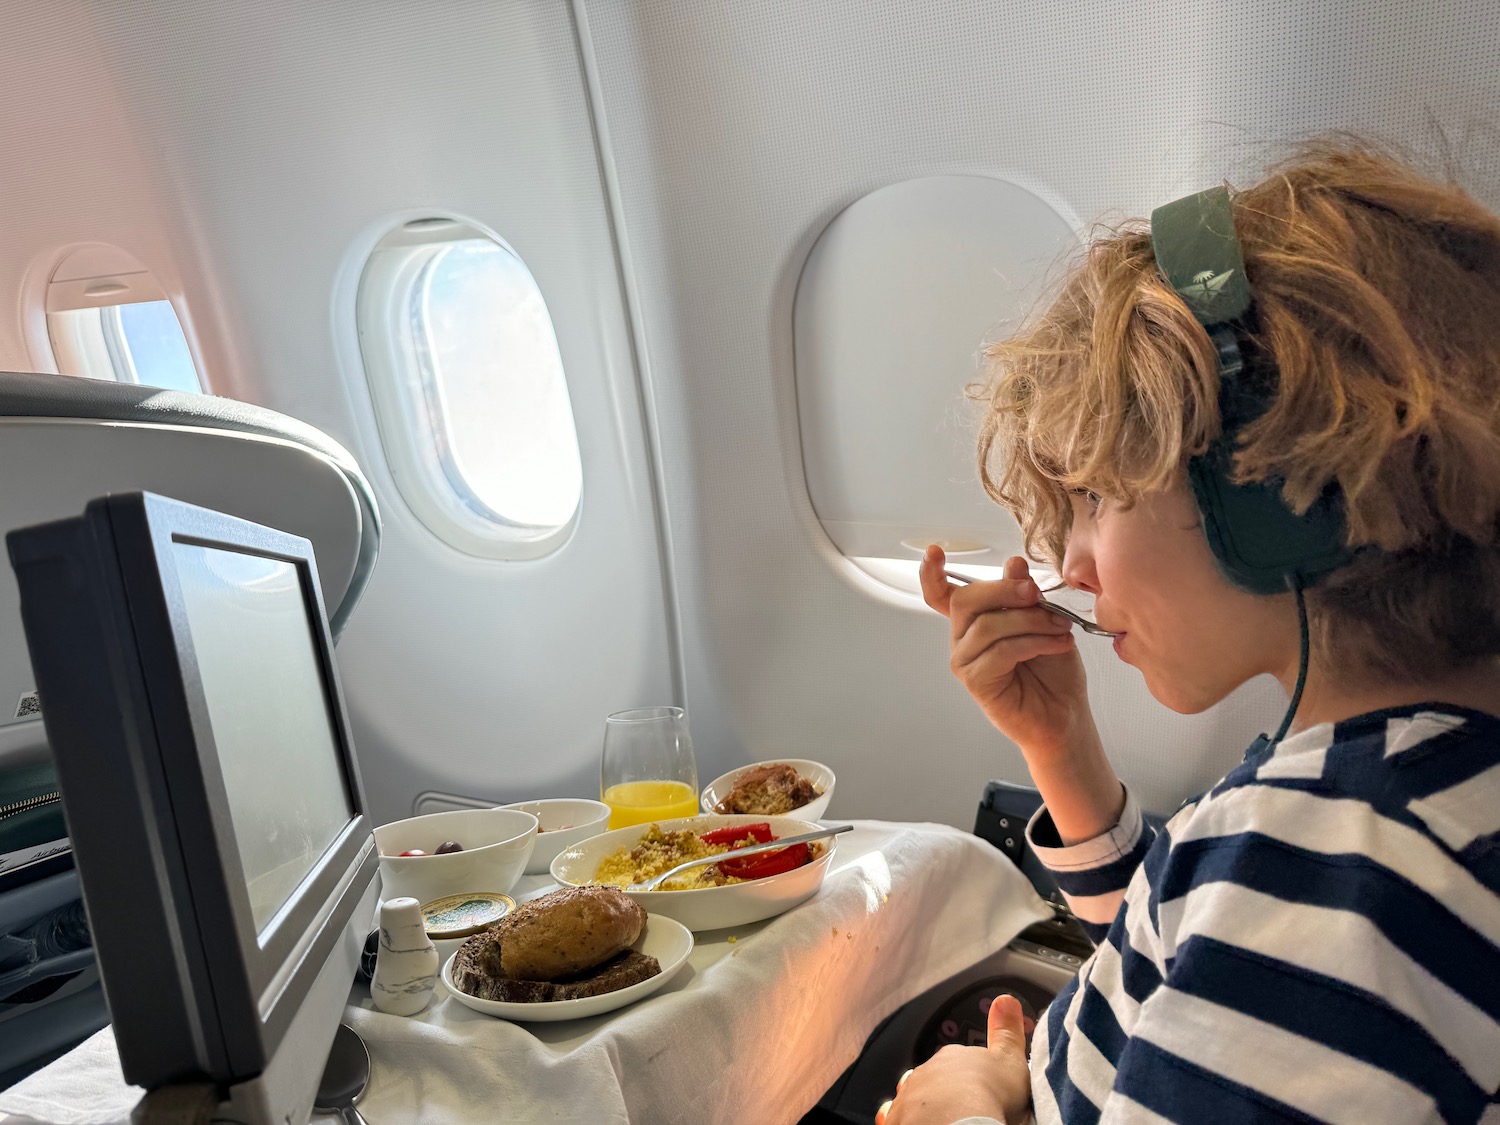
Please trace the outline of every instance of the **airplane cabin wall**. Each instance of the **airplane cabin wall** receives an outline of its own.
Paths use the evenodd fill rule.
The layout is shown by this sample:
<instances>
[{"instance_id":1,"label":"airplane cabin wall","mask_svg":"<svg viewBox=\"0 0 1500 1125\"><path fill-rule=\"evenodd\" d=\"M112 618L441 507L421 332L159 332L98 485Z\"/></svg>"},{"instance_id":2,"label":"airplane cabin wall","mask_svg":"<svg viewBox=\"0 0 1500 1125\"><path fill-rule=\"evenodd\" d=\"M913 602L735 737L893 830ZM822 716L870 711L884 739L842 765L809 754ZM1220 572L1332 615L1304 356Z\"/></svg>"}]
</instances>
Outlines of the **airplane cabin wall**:
<instances>
[{"instance_id":1,"label":"airplane cabin wall","mask_svg":"<svg viewBox=\"0 0 1500 1125\"><path fill-rule=\"evenodd\" d=\"M0 367L46 367L45 329L27 308L70 241L106 240L142 258L185 306L184 324L214 388L306 419L348 446L373 480L387 525L380 564L338 653L368 791L381 820L403 815L426 788L500 799L594 792L603 715L621 707L675 701L688 704L704 781L738 762L782 755L822 759L840 775L832 813L970 824L984 780L1025 778L1018 752L988 726L947 669L946 626L913 598L881 585L841 557L818 525L803 478L791 312L801 269L817 236L846 205L893 181L944 173L1003 177L1043 187L1079 216L1132 215L1227 176L1239 183L1290 137L1350 126L1421 144L1444 121L1493 189L1500 88L1491 65L1500 9L1486 0L1322 4L999 4L983 0L838 4L590 0L275 1L254 5L0 1L0 120L10 172L0 183L0 293L18 295L17 312L0 317ZM374 242L402 220L451 213L488 225L519 251L546 297L565 365L585 470L578 530L556 554L524 564L475 559L440 542L406 508L382 457L353 318L358 275ZM1202 717L1172 716L1100 642L1081 637L1106 746L1147 807L1162 812L1213 781L1281 712L1280 689L1257 681ZM880 433L893 453L929 434Z\"/></svg>"},{"instance_id":2,"label":"airplane cabin wall","mask_svg":"<svg viewBox=\"0 0 1500 1125\"><path fill-rule=\"evenodd\" d=\"M50 274L71 249L89 243L104 242L134 255L150 268L170 295L180 295L183 287L177 247L185 235L162 209L167 195L142 146L131 110L116 88L98 30L85 2L61 0L43 5L11 3L0 6L0 136L6 173L0 179L0 292L6 300L0 315L0 370L56 371L41 311Z\"/></svg>"},{"instance_id":3,"label":"airplane cabin wall","mask_svg":"<svg viewBox=\"0 0 1500 1125\"><path fill-rule=\"evenodd\" d=\"M161 273L180 268L188 311L198 327L199 359L215 389L306 419L346 445L369 474L381 505L385 533L376 571L338 651L366 790L380 821L406 816L424 789L501 800L596 792L603 716L613 710L674 700L672 644L643 411L571 13L563 3L290 3L207 5L191 1L0 5L0 78L8 164L24 171L25 194L0 186L0 269L10 269L17 239L34 256L68 237L113 238ZM567 374L585 478L578 522L564 548L542 559L514 563L471 557L438 540L407 508L384 461L359 352L353 300L366 257L381 236L405 220L452 213L487 225L512 245L532 272L549 308ZM12 335L0 340L6 364L34 366ZM53 90L86 82L57 115ZM17 102L9 86L19 72L32 92Z\"/></svg>"}]
</instances>

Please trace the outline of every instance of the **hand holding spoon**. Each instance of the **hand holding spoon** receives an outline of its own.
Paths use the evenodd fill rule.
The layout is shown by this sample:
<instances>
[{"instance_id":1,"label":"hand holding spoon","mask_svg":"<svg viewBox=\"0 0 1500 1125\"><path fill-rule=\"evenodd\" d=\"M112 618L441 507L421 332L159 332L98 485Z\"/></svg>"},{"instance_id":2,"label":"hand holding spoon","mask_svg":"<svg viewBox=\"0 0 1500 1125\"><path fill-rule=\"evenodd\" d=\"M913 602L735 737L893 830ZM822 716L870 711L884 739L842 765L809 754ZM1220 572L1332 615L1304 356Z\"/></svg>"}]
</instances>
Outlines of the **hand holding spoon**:
<instances>
[{"instance_id":1,"label":"hand holding spoon","mask_svg":"<svg viewBox=\"0 0 1500 1125\"><path fill-rule=\"evenodd\" d=\"M1073 611L1063 606L1039 596L1037 606L1062 617L1078 625L1088 634L1112 638L1120 635L1104 629ZM970 584L982 580L956 573L951 570L944 570L946 577L961 584Z\"/></svg>"}]
</instances>

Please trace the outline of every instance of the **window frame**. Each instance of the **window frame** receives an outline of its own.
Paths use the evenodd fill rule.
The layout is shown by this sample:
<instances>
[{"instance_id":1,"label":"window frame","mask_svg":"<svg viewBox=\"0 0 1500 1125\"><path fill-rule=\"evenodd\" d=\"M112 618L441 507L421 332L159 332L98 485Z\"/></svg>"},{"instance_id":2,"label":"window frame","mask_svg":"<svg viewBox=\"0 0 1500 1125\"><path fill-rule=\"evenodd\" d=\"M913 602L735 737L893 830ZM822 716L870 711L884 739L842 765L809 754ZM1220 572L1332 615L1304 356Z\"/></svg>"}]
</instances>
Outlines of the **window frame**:
<instances>
[{"instance_id":1,"label":"window frame","mask_svg":"<svg viewBox=\"0 0 1500 1125\"><path fill-rule=\"evenodd\" d=\"M432 215L403 222L376 241L366 258L356 293L355 321L362 363L371 395L377 429L395 485L414 515L437 537L465 553L490 559L518 561L540 558L559 549L571 537L583 509L584 483L568 519L558 526L522 524L491 508L463 475L445 419L443 388L425 354L429 347L416 321L414 297L445 248L474 239L488 240L515 258L540 293L540 288L522 256L509 243L481 224L453 216ZM576 443L577 418L565 367L562 373ZM557 328L542 294L554 338Z\"/></svg>"},{"instance_id":2,"label":"window frame","mask_svg":"<svg viewBox=\"0 0 1500 1125\"><path fill-rule=\"evenodd\" d=\"M115 349L105 330L100 307L50 311L46 315L47 334L57 371L61 374L105 381L122 381L115 365Z\"/></svg>"}]
</instances>

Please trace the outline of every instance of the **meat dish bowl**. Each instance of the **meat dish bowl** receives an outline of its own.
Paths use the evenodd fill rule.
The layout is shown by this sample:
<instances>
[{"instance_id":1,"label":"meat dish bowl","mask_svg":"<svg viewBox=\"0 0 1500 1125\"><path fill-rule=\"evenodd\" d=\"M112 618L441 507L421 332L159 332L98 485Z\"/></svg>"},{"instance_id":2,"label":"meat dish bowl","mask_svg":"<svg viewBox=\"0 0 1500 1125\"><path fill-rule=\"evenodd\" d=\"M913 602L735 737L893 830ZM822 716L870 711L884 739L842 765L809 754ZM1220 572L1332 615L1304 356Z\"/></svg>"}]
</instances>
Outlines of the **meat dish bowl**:
<instances>
[{"instance_id":1,"label":"meat dish bowl","mask_svg":"<svg viewBox=\"0 0 1500 1125\"><path fill-rule=\"evenodd\" d=\"M738 767L707 784L702 791L701 806L705 813L725 815L739 814L772 815L787 815L810 821L822 819L826 814L836 779L833 771L822 763L808 759L777 758Z\"/></svg>"},{"instance_id":2,"label":"meat dish bowl","mask_svg":"<svg viewBox=\"0 0 1500 1125\"><path fill-rule=\"evenodd\" d=\"M787 763L772 763L749 768L737 775L729 792L718 801L713 811L722 814L784 815L811 802L822 795L822 790Z\"/></svg>"}]
</instances>

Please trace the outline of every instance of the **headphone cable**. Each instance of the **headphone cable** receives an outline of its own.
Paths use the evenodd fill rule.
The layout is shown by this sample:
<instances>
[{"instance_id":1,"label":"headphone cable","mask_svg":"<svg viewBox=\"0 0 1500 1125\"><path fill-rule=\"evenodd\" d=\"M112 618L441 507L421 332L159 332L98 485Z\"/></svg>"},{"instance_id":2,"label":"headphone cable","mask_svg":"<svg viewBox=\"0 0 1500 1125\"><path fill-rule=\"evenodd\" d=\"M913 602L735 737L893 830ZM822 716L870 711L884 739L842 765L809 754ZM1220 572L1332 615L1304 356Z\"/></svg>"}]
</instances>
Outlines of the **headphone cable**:
<instances>
[{"instance_id":1,"label":"headphone cable","mask_svg":"<svg viewBox=\"0 0 1500 1125\"><path fill-rule=\"evenodd\" d=\"M1269 740L1273 748L1285 736L1299 705L1305 685L1308 670L1310 643L1309 630L1302 583L1299 575L1293 574L1289 580L1295 594L1298 613L1300 637L1298 675L1288 708L1275 735Z\"/></svg>"}]
</instances>

